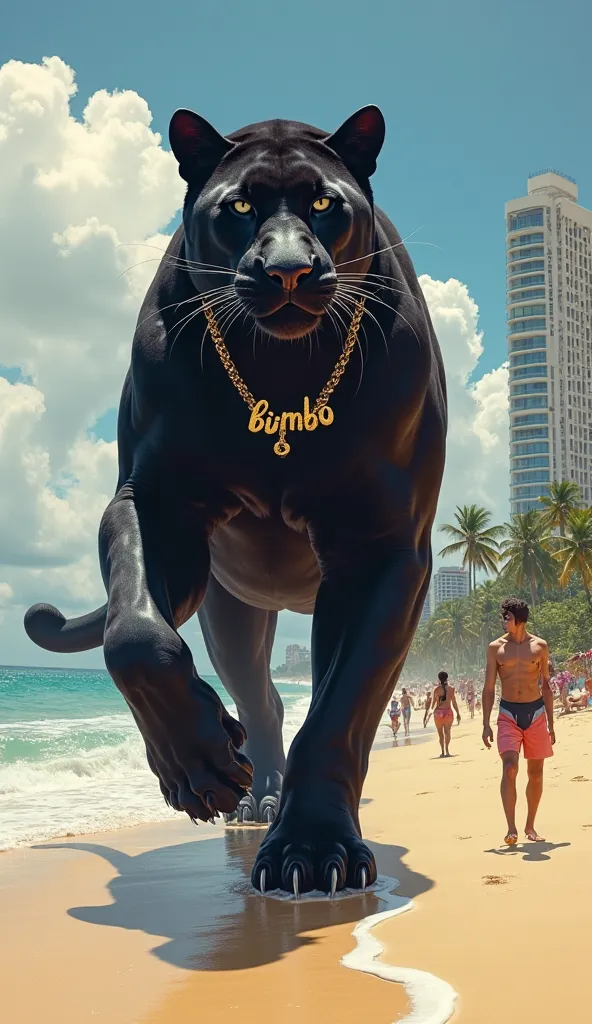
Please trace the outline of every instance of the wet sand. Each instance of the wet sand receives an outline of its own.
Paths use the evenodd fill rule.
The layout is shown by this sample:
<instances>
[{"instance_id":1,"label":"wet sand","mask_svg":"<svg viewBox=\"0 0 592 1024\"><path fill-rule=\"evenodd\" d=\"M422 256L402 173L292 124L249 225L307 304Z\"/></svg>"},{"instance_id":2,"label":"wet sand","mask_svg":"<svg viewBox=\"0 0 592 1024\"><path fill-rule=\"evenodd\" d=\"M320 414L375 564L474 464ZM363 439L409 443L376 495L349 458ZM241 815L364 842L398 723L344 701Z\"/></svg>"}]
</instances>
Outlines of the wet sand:
<instances>
[{"instance_id":1,"label":"wet sand","mask_svg":"<svg viewBox=\"0 0 592 1024\"><path fill-rule=\"evenodd\" d=\"M260 1024L390 1022L406 1017L412 1008L403 987L340 967L339 959L356 947L351 933L358 919L385 909L374 894L334 903L279 903L248 894L250 867L263 830L203 826L197 829L182 820L63 840L0 856L2 975L2 1019L13 1024L83 1024L97 1019L120 1024L194 1024L195 1020ZM414 898L415 909L377 926L374 933L385 945L382 961L430 972L448 981L460 995L454 1019L476 1024L529 1019L545 1024L564 1019L579 1024L589 1020L589 980L585 965L592 901L592 884L586 871L592 856L592 714L585 712L558 720L556 755L549 764L539 823L549 842L506 850L500 846L505 831L498 791L499 765L496 753L482 749L478 720L453 728L453 757L441 762L432 726L427 730L431 743L399 740L397 749L381 726L366 785L361 815L364 832L376 855L380 873L400 879L398 894ZM524 816L524 770L519 776L519 823Z\"/></svg>"}]
</instances>

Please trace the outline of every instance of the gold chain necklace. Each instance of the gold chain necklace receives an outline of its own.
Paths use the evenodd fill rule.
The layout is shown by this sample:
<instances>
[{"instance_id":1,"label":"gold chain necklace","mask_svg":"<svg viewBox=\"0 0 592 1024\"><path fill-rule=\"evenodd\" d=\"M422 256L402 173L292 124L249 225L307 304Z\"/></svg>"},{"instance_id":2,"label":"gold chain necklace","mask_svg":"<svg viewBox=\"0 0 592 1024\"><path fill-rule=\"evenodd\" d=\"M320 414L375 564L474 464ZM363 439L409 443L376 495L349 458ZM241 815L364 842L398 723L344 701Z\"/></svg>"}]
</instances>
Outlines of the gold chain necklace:
<instances>
[{"instance_id":1,"label":"gold chain necklace","mask_svg":"<svg viewBox=\"0 0 592 1024\"><path fill-rule=\"evenodd\" d=\"M318 425L327 426L333 424L334 414L327 402L338 383L346 368L355 345L364 309L365 300L361 298L356 304L343 350L327 383L319 394L311 410L308 396L303 399L303 412L284 412L276 416L269 407L269 402L264 399L257 401L247 387L231 358L214 315L210 307L204 305L203 309L214 345L222 363L231 381L245 402L251 412L248 427L249 431L256 433L262 430L267 434L279 433L279 438L272 449L277 456L286 457L292 448L286 439L286 430L313 431Z\"/></svg>"}]
</instances>

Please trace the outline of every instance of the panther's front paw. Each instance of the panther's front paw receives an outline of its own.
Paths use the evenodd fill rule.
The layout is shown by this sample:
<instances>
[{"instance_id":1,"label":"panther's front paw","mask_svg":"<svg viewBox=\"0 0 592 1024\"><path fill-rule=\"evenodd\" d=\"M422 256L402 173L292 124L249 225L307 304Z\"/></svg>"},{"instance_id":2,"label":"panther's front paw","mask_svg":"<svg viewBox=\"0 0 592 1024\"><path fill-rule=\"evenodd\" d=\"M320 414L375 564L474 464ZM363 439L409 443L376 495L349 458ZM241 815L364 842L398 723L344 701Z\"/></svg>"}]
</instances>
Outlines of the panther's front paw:
<instances>
[{"instance_id":1,"label":"panther's front paw","mask_svg":"<svg viewBox=\"0 0 592 1024\"><path fill-rule=\"evenodd\" d=\"M277 888L297 895L314 889L332 894L347 887L362 890L376 881L377 873L374 856L358 834L353 820L345 813L340 821L328 821L316 816L290 813L284 810L260 847L251 875L253 887L263 893Z\"/></svg>"}]
</instances>

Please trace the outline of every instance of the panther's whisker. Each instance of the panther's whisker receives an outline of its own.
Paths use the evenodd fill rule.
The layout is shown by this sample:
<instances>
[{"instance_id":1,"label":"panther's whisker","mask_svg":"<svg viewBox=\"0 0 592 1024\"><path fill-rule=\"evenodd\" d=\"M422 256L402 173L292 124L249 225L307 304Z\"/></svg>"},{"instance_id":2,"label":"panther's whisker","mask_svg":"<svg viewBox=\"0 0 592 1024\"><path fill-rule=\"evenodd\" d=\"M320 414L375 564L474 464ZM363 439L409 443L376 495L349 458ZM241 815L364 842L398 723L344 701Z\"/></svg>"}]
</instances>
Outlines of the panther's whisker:
<instances>
[{"instance_id":1,"label":"panther's whisker","mask_svg":"<svg viewBox=\"0 0 592 1024\"><path fill-rule=\"evenodd\" d=\"M185 322L176 335L172 341L169 351L169 361L172 357L172 354L175 346L182 331L189 322L199 315L201 310L197 309L185 318Z\"/></svg>"},{"instance_id":2,"label":"panther's whisker","mask_svg":"<svg viewBox=\"0 0 592 1024\"><path fill-rule=\"evenodd\" d=\"M213 268L217 270L223 270L227 272L231 272L228 267L223 267L219 265L215 265L210 263L201 263L197 261L192 261L182 257L172 256L168 254L167 250L149 243L141 242L135 242L133 243L119 243L116 248L123 247L131 247L138 246L147 247L160 252L169 257L192 266L197 266L207 268Z\"/></svg>"},{"instance_id":3,"label":"panther's whisker","mask_svg":"<svg viewBox=\"0 0 592 1024\"><path fill-rule=\"evenodd\" d=\"M337 267L348 265L352 263L356 263L369 258L395 249L403 245L419 231L422 230L423 226L416 229L407 236L398 242L379 250L363 255L352 260L343 262L334 266ZM416 242L412 244L422 244L438 248L444 253L443 249L435 243L423 242Z\"/></svg>"},{"instance_id":4,"label":"panther's whisker","mask_svg":"<svg viewBox=\"0 0 592 1024\"><path fill-rule=\"evenodd\" d=\"M380 299L373 293L365 289L358 285L354 285L346 282L343 286L337 288L337 292L342 294L347 291L350 295L357 295L379 303L393 312L397 312L396 308Z\"/></svg>"},{"instance_id":5,"label":"panther's whisker","mask_svg":"<svg viewBox=\"0 0 592 1024\"><path fill-rule=\"evenodd\" d=\"M150 258L136 263L127 268L118 275L117 280L119 280L133 269L151 262L165 263L178 269L185 270L192 269L183 262L176 257L165 256L161 258ZM205 269L198 271L202 274L219 275L223 273L236 277L236 272L228 270L224 271L220 269L216 270Z\"/></svg>"},{"instance_id":6,"label":"panther's whisker","mask_svg":"<svg viewBox=\"0 0 592 1024\"><path fill-rule=\"evenodd\" d=\"M176 307L177 309L181 306L189 303L201 301L205 298L222 291L233 291L233 285L227 285L220 288L212 289L204 293L197 293L189 298L178 302L174 302L158 309L150 314L137 324L136 330L151 318L160 314L171 308Z\"/></svg>"},{"instance_id":7,"label":"panther's whisker","mask_svg":"<svg viewBox=\"0 0 592 1024\"><path fill-rule=\"evenodd\" d=\"M366 282L369 286L382 287L387 290L400 295L409 297L421 307L421 301L418 297L413 295L410 291L397 288L390 284L381 285L375 281L368 281L368 277L383 279L386 281L397 281L400 283L405 283L400 278L383 275L369 274L365 275L362 273L358 274L349 273L347 274L338 274L338 281L343 281L346 283L361 283Z\"/></svg>"},{"instance_id":8,"label":"panther's whisker","mask_svg":"<svg viewBox=\"0 0 592 1024\"><path fill-rule=\"evenodd\" d=\"M209 327L206 321L206 326L203 333L200 348L200 362L202 373L204 370L203 356L204 350L205 340L208 335L209 331Z\"/></svg>"},{"instance_id":9,"label":"panther's whisker","mask_svg":"<svg viewBox=\"0 0 592 1024\"><path fill-rule=\"evenodd\" d=\"M207 337L209 328L206 325L206 329L203 334L200 349L200 360L202 372L204 368L203 360L204 346L206 338ZM229 301L229 305L222 305L221 310L222 314L230 308L234 309L234 303Z\"/></svg>"},{"instance_id":10,"label":"panther's whisker","mask_svg":"<svg viewBox=\"0 0 592 1024\"><path fill-rule=\"evenodd\" d=\"M352 295L361 295L372 301L376 302L384 306L394 312L396 316L398 316L407 324L414 335L418 345L421 348L421 344L419 338L415 329L403 314L398 310L372 295L363 292L348 286Z\"/></svg>"},{"instance_id":11,"label":"panther's whisker","mask_svg":"<svg viewBox=\"0 0 592 1024\"><path fill-rule=\"evenodd\" d=\"M202 372L204 368L203 361L204 345L209 331L207 324L202 339L200 349L200 361ZM228 305L221 305L221 307L218 311L218 315L223 314L229 309L234 309L235 303L231 300L227 300Z\"/></svg>"},{"instance_id":12,"label":"panther's whisker","mask_svg":"<svg viewBox=\"0 0 592 1024\"><path fill-rule=\"evenodd\" d=\"M396 314L399 312L398 309L378 297L373 293L368 291L360 286L346 283L340 288L338 288L338 292L342 294L347 292L353 296L363 297L367 299L378 303Z\"/></svg>"},{"instance_id":13,"label":"panther's whisker","mask_svg":"<svg viewBox=\"0 0 592 1024\"><path fill-rule=\"evenodd\" d=\"M389 355L388 343L381 324L371 310L365 307L365 314L368 314L376 323L382 335L387 355ZM344 301L348 301L352 303L352 313L355 308L355 299L341 292L341 297Z\"/></svg>"},{"instance_id":14,"label":"panther's whisker","mask_svg":"<svg viewBox=\"0 0 592 1024\"><path fill-rule=\"evenodd\" d=\"M211 310L216 309L216 316L220 325L224 323L224 318L229 311L235 308L236 305L240 303L240 301L236 296L233 298L227 298L226 301L222 301L215 306L214 305L210 306Z\"/></svg>"},{"instance_id":15,"label":"panther's whisker","mask_svg":"<svg viewBox=\"0 0 592 1024\"><path fill-rule=\"evenodd\" d=\"M369 354L369 345L367 332L364 324L362 322L360 326L363 332L364 336L366 351L366 361ZM361 343L358 338L357 342L360 347L360 351L362 352L361 347ZM360 376L360 381L359 386L361 386L362 376ZM357 388L355 394L359 393Z\"/></svg>"},{"instance_id":16,"label":"panther's whisker","mask_svg":"<svg viewBox=\"0 0 592 1024\"><path fill-rule=\"evenodd\" d=\"M194 319L203 309L203 305L201 305L194 311L192 311L180 320L175 323L171 329L171 335L173 330L178 329L176 335L173 339L169 353L169 359L171 358L172 352L175 345L181 332L190 320ZM227 296L219 296L207 304L213 308L222 305L225 301L229 301Z\"/></svg>"},{"instance_id":17,"label":"panther's whisker","mask_svg":"<svg viewBox=\"0 0 592 1024\"><path fill-rule=\"evenodd\" d=\"M238 318L243 310L243 305L240 301L239 307L236 313L229 322L226 323L226 332L228 333L233 324Z\"/></svg>"},{"instance_id":18,"label":"panther's whisker","mask_svg":"<svg viewBox=\"0 0 592 1024\"><path fill-rule=\"evenodd\" d=\"M344 321L336 307L333 311L335 315L339 320L344 330L346 336L348 329L348 324ZM335 295L334 297L335 306L339 305L342 310L344 307L343 305Z\"/></svg>"},{"instance_id":19,"label":"panther's whisker","mask_svg":"<svg viewBox=\"0 0 592 1024\"><path fill-rule=\"evenodd\" d=\"M239 313L242 308L241 300L237 298L236 302L229 305L222 314L221 317L217 315L218 325L220 330L226 332L229 319L232 317L232 322L235 319L233 315L238 305L239 308Z\"/></svg>"},{"instance_id":20,"label":"panther's whisker","mask_svg":"<svg viewBox=\"0 0 592 1024\"><path fill-rule=\"evenodd\" d=\"M150 314L137 324L136 329L137 330L152 317L157 316L168 309L175 307L178 309L181 305L187 304L191 302L196 302L200 300L200 296L197 294L181 302L174 302L166 306L160 308Z\"/></svg>"},{"instance_id":21,"label":"panther's whisker","mask_svg":"<svg viewBox=\"0 0 592 1024\"><path fill-rule=\"evenodd\" d=\"M360 368L360 375L358 385L355 392L356 395L360 388L365 366L365 362L364 357L358 336L356 338L356 344L359 350L361 363ZM347 316L351 316L351 312L343 301L341 297L334 296L334 301L341 306Z\"/></svg>"},{"instance_id":22,"label":"panther's whisker","mask_svg":"<svg viewBox=\"0 0 592 1024\"><path fill-rule=\"evenodd\" d=\"M344 338L341 333L338 323L336 321L330 306L326 306L328 307L324 307L333 327L336 336L341 345L342 351L344 350Z\"/></svg>"},{"instance_id":23,"label":"panther's whisker","mask_svg":"<svg viewBox=\"0 0 592 1024\"><path fill-rule=\"evenodd\" d=\"M202 370L204 370L204 347L209 330L208 326L206 324L206 329L202 336L202 343L200 347L200 359ZM226 306L222 306L222 312L228 307Z\"/></svg>"}]
</instances>

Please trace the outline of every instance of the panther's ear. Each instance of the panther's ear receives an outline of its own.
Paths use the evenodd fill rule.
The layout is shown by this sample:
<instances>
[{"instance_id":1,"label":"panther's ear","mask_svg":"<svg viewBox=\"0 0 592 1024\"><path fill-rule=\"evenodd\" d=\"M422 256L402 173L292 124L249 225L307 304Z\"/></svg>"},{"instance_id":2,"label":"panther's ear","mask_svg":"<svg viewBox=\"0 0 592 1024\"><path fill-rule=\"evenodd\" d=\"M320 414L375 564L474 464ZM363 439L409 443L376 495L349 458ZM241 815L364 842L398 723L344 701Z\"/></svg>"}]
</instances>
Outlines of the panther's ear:
<instances>
[{"instance_id":1,"label":"panther's ear","mask_svg":"<svg viewBox=\"0 0 592 1024\"><path fill-rule=\"evenodd\" d=\"M169 137L171 148L179 164L179 174L190 184L205 180L213 171L225 154L234 147L233 143L221 135L212 125L199 115L187 109L178 109L172 116L169 128Z\"/></svg>"},{"instance_id":2,"label":"panther's ear","mask_svg":"<svg viewBox=\"0 0 592 1024\"><path fill-rule=\"evenodd\" d=\"M337 131L324 140L326 145L333 150L356 176L368 179L376 169L376 162L384 141L385 133L385 122L381 110L376 105L369 105L362 108L345 121Z\"/></svg>"}]
</instances>

